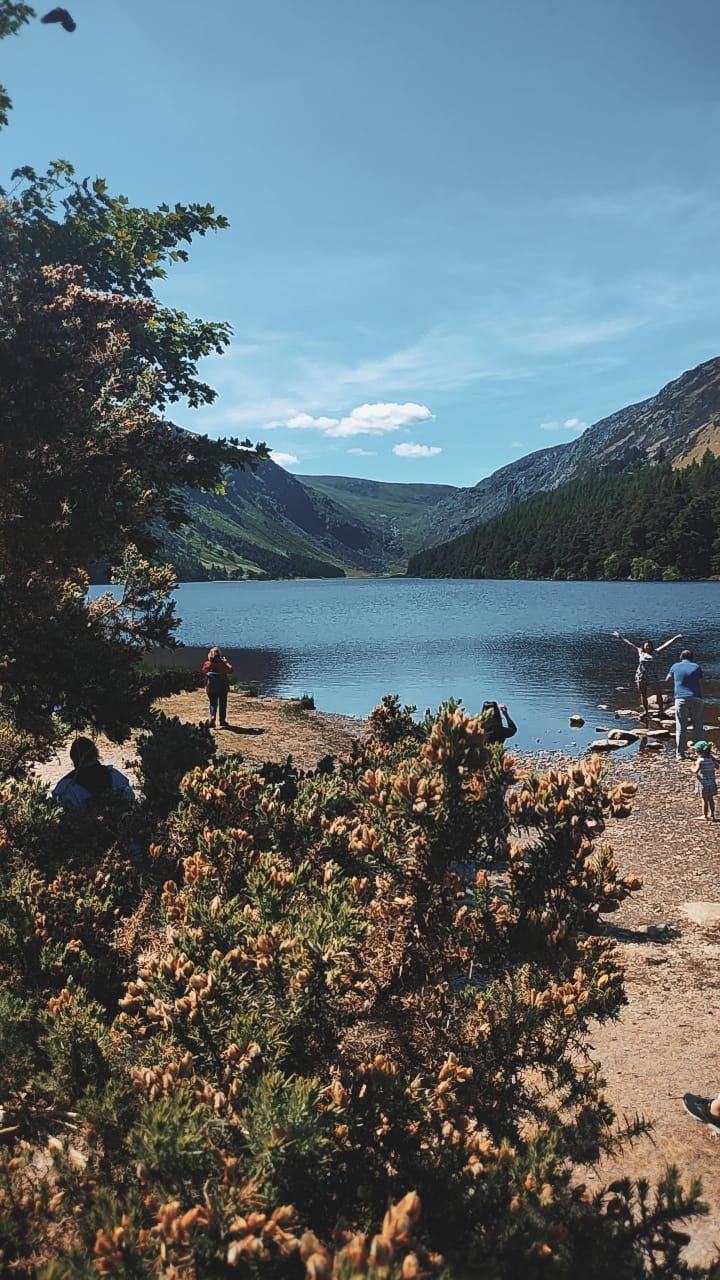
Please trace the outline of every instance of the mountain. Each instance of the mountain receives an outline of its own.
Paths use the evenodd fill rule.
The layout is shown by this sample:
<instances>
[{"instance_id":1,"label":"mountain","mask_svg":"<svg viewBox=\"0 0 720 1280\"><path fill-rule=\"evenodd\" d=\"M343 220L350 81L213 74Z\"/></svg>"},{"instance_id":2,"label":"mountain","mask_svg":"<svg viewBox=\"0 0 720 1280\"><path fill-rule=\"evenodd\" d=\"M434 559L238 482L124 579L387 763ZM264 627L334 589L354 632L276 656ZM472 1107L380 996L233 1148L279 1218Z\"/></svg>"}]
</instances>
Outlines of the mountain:
<instances>
[{"instance_id":1,"label":"mountain","mask_svg":"<svg viewBox=\"0 0 720 1280\"><path fill-rule=\"evenodd\" d=\"M296 477L269 460L254 471L230 472L224 495L206 494L191 490L187 496L191 522L181 531L163 533L163 542L181 580L233 577L325 577L356 573L378 574L404 571L410 552L431 542L429 512L454 492L452 485L386 484L349 478L327 477Z\"/></svg>"},{"instance_id":2,"label":"mountain","mask_svg":"<svg viewBox=\"0 0 720 1280\"><path fill-rule=\"evenodd\" d=\"M534 452L492 473L473 487L458 490L454 501L437 506L433 518L438 535L435 542L446 541L539 493L552 490L580 476L601 471L620 471L644 461L651 463L666 460L677 465L699 459L707 449L720 455L720 358L714 358L681 375L650 398L620 410L592 425L578 439Z\"/></svg>"},{"instance_id":3,"label":"mountain","mask_svg":"<svg viewBox=\"0 0 720 1280\"><path fill-rule=\"evenodd\" d=\"M618 580L701 580L720 575L720 459L707 450L701 459L676 468L669 462L647 463L619 472L597 468L549 491L537 493L516 506L477 525L460 537L411 556L407 575L420 577Z\"/></svg>"},{"instance_id":4,"label":"mountain","mask_svg":"<svg viewBox=\"0 0 720 1280\"><path fill-rule=\"evenodd\" d=\"M189 493L190 523L181 533L168 533L163 540L180 578L338 576L347 573L375 574L403 572L411 555L454 538L532 497L589 475L620 473L644 463L670 462L676 467L700 458L707 449L720 455L720 358L712 359L683 374L649 399L623 409L594 424L578 439L537 451L498 470L471 487L424 484L396 484L333 476L294 476L269 460L253 472L231 472L224 495Z\"/></svg>"},{"instance_id":5,"label":"mountain","mask_svg":"<svg viewBox=\"0 0 720 1280\"><path fill-rule=\"evenodd\" d=\"M380 533L387 567L404 566L409 554L429 545L434 536L435 513L439 506L452 505L455 496L462 491L453 486L418 483L396 483L372 481L359 478L331 476L300 476L300 480L305 487L323 495L339 510L345 512L349 521L370 522Z\"/></svg>"}]
</instances>

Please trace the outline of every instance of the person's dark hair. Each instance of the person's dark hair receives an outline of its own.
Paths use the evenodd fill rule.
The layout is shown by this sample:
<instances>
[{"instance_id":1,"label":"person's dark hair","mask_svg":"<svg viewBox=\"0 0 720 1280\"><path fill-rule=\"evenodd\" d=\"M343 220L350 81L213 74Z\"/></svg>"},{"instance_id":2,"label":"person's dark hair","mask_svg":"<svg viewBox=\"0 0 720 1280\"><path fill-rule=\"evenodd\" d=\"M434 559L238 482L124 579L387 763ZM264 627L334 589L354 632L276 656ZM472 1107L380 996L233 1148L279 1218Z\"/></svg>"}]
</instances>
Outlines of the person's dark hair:
<instances>
[{"instance_id":1,"label":"person's dark hair","mask_svg":"<svg viewBox=\"0 0 720 1280\"><path fill-rule=\"evenodd\" d=\"M500 711L496 701L485 701L482 706L481 715L491 712L492 716L489 727L493 729L502 729L502 720Z\"/></svg>"},{"instance_id":2,"label":"person's dark hair","mask_svg":"<svg viewBox=\"0 0 720 1280\"><path fill-rule=\"evenodd\" d=\"M654 646L653 642L649 640L642 641L641 649L645 652L652 653L654 650Z\"/></svg>"},{"instance_id":3,"label":"person's dark hair","mask_svg":"<svg viewBox=\"0 0 720 1280\"><path fill-rule=\"evenodd\" d=\"M694 660L694 655L692 651L686 649L680 652L680 660Z\"/></svg>"},{"instance_id":4,"label":"person's dark hair","mask_svg":"<svg viewBox=\"0 0 720 1280\"><path fill-rule=\"evenodd\" d=\"M73 742L70 748L70 758L76 769L97 762L99 755L97 746L93 741L86 737L77 737Z\"/></svg>"}]
</instances>

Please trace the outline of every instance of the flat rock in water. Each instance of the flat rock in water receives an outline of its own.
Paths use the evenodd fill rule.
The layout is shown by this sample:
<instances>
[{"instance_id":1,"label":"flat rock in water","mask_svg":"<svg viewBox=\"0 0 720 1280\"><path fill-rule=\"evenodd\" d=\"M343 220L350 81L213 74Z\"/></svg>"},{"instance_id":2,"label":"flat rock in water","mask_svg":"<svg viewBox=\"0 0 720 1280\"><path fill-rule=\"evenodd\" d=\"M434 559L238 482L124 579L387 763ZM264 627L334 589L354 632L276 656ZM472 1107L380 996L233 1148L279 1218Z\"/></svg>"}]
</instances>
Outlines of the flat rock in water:
<instances>
[{"instance_id":1,"label":"flat rock in water","mask_svg":"<svg viewBox=\"0 0 720 1280\"><path fill-rule=\"evenodd\" d=\"M628 718L639 719L641 718L641 713L634 709L620 708L615 711L615 716Z\"/></svg>"},{"instance_id":2,"label":"flat rock in water","mask_svg":"<svg viewBox=\"0 0 720 1280\"><path fill-rule=\"evenodd\" d=\"M642 731L645 737L658 739L667 739L670 735L670 730L666 728L659 728L661 729L646 730Z\"/></svg>"},{"instance_id":3,"label":"flat rock in water","mask_svg":"<svg viewBox=\"0 0 720 1280\"><path fill-rule=\"evenodd\" d=\"M606 726L595 726L595 732L599 733L603 733L607 734L609 732L609 728Z\"/></svg>"},{"instance_id":4,"label":"flat rock in water","mask_svg":"<svg viewBox=\"0 0 720 1280\"><path fill-rule=\"evenodd\" d=\"M589 746L588 750L602 752L614 750L622 747L628 745L628 741L622 738L611 739L607 738L593 741Z\"/></svg>"},{"instance_id":5,"label":"flat rock in water","mask_svg":"<svg viewBox=\"0 0 720 1280\"><path fill-rule=\"evenodd\" d=\"M646 737L644 743L645 748L648 750L652 750L661 751L663 748L663 742L657 739L650 737Z\"/></svg>"},{"instance_id":6,"label":"flat rock in water","mask_svg":"<svg viewBox=\"0 0 720 1280\"><path fill-rule=\"evenodd\" d=\"M720 902L714 901L690 901L680 904L680 909L687 918L692 922L699 925L720 925Z\"/></svg>"},{"instance_id":7,"label":"flat rock in water","mask_svg":"<svg viewBox=\"0 0 720 1280\"><path fill-rule=\"evenodd\" d=\"M607 735L608 739L613 741L618 740L628 743L636 741L640 735L634 731L615 728L607 731Z\"/></svg>"}]
</instances>

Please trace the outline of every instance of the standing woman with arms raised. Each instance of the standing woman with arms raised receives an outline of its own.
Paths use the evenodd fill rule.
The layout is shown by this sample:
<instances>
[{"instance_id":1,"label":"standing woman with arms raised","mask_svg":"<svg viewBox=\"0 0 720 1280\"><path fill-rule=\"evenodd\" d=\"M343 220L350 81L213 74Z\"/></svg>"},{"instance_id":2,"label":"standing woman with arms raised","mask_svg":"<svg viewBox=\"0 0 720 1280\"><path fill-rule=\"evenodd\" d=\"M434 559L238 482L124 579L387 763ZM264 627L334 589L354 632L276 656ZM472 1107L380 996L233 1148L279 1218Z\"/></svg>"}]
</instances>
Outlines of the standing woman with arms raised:
<instances>
[{"instance_id":1,"label":"standing woman with arms raised","mask_svg":"<svg viewBox=\"0 0 720 1280\"><path fill-rule=\"evenodd\" d=\"M635 680L645 717L650 715L648 700L649 694L655 694L658 713L661 717L664 713L663 695L657 665L657 655L683 637L679 633L655 648L652 641L646 640L639 645L623 636L616 629L612 636L621 640L636 652L638 663L635 675Z\"/></svg>"}]
</instances>

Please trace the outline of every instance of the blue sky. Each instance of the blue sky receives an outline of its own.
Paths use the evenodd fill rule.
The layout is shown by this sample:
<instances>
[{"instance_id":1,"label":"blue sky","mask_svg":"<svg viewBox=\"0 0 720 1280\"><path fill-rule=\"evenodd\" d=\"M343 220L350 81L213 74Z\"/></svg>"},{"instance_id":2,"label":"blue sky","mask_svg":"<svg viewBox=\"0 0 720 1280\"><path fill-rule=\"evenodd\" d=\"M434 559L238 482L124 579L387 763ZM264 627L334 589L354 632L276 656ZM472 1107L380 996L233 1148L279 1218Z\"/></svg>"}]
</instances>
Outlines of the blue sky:
<instances>
[{"instance_id":1,"label":"blue sky","mask_svg":"<svg viewBox=\"0 0 720 1280\"><path fill-rule=\"evenodd\" d=\"M469 484L521 455L578 436L584 425L654 392L685 369L720 353L720 165L720 6L713 0L411 0L66 0L78 26L74 35L37 23L2 45L2 77L15 104L9 128L0 136L4 169L66 157L81 175L102 176L137 203L209 201L230 218L231 229L199 243L161 288L162 299L200 316L232 322L232 349L202 370L220 393L212 408L176 416L192 429L264 439L294 473L359 475L383 480Z\"/></svg>"}]
</instances>

